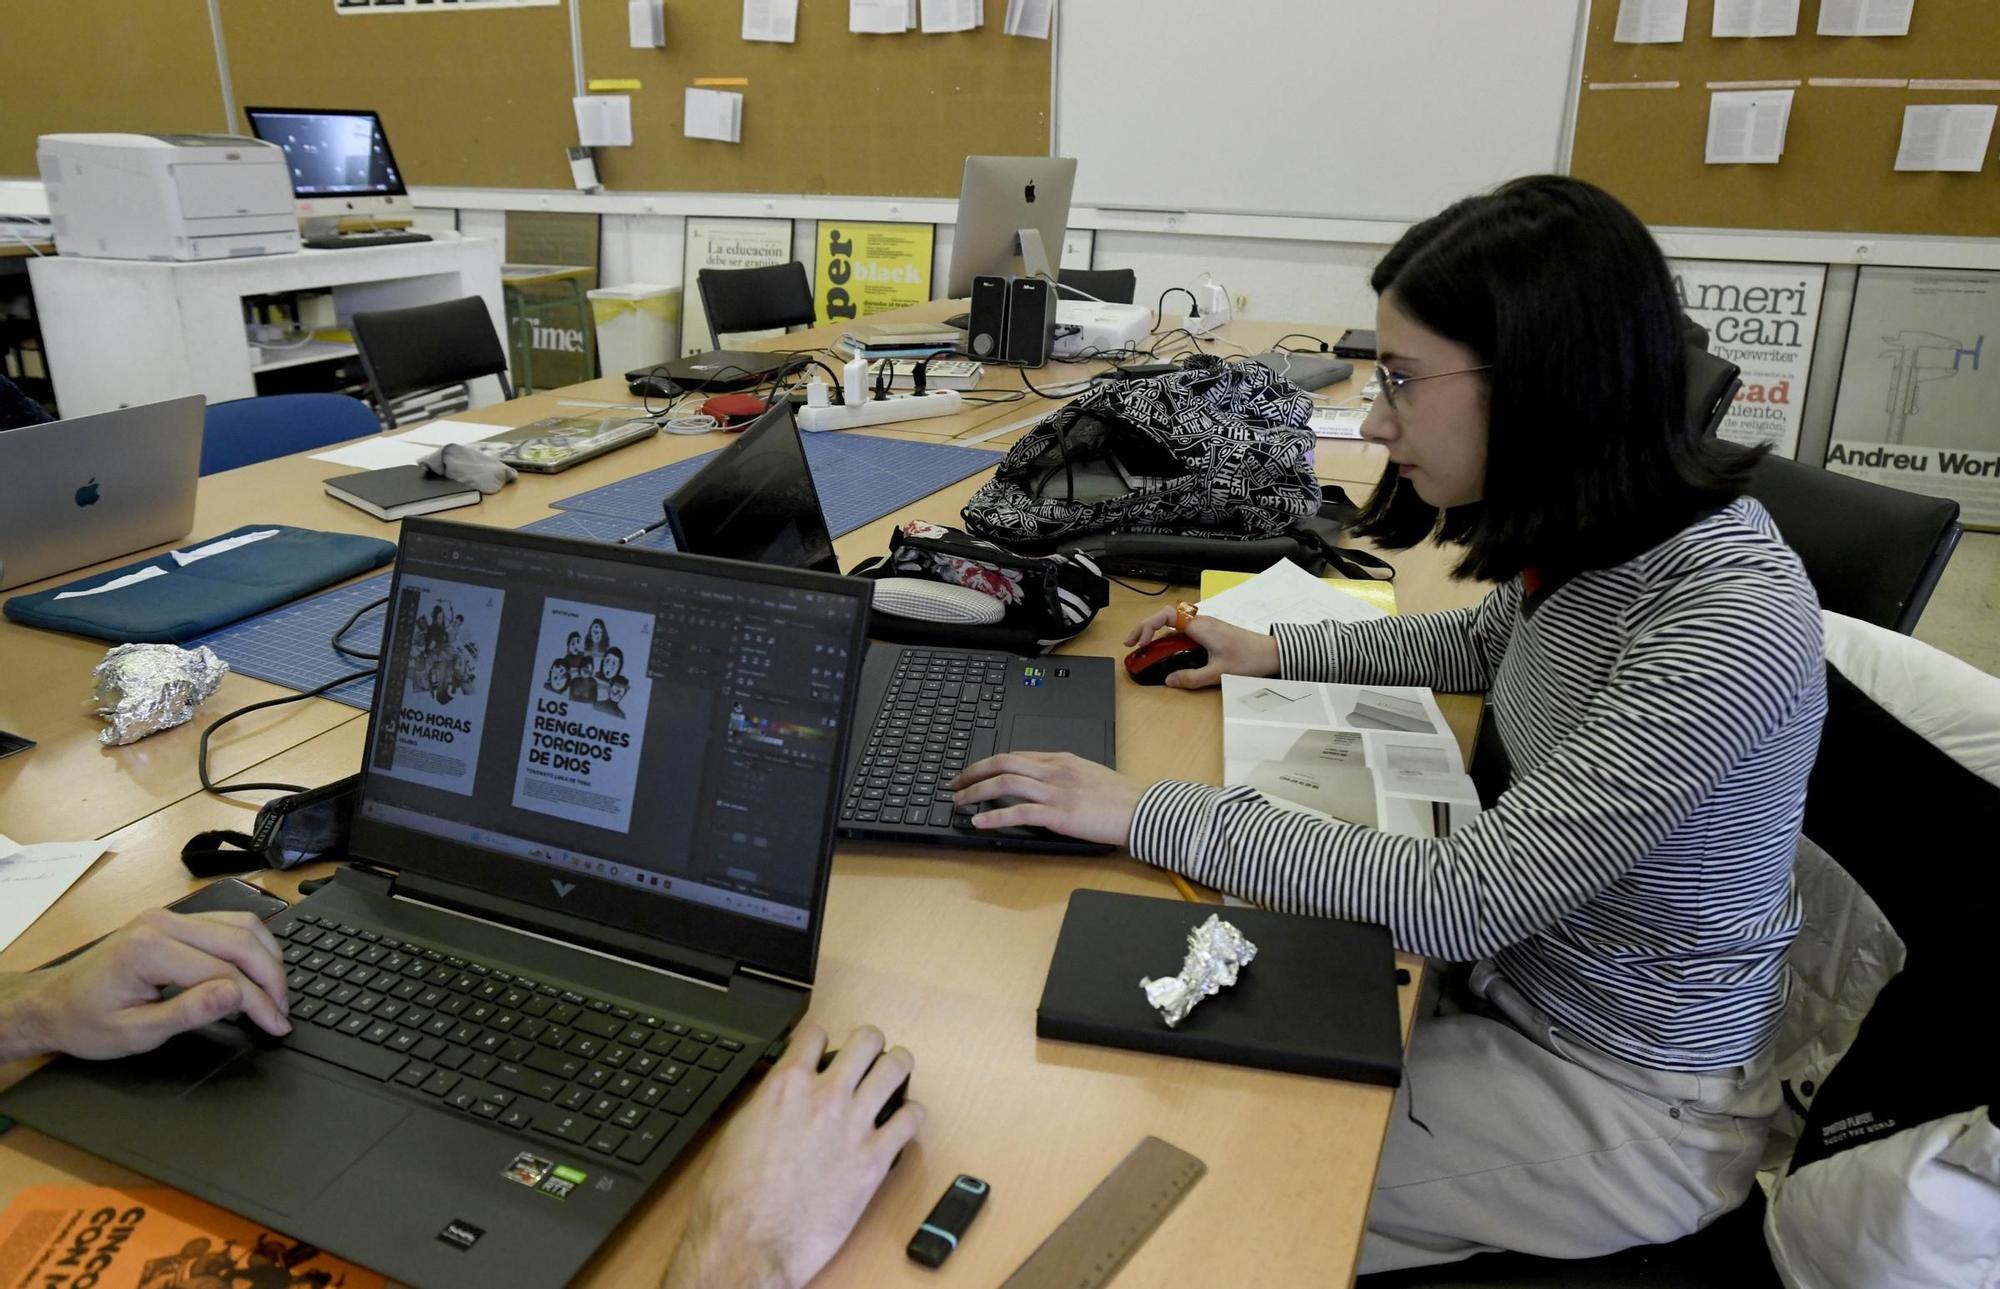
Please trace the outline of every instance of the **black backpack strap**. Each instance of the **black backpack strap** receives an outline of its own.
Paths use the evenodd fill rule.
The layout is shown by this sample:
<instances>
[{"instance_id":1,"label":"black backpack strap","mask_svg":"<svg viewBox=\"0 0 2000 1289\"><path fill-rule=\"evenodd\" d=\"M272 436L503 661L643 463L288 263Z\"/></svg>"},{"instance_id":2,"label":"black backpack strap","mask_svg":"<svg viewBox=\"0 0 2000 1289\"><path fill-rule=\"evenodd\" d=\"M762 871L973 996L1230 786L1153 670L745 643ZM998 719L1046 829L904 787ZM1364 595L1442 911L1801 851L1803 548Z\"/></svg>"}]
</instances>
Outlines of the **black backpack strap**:
<instances>
[{"instance_id":1,"label":"black backpack strap","mask_svg":"<svg viewBox=\"0 0 2000 1289\"><path fill-rule=\"evenodd\" d=\"M1354 579L1394 582L1395 568L1380 557L1363 550L1338 546L1311 525L1298 524L1289 533L1304 546L1316 553L1341 576Z\"/></svg>"}]
</instances>

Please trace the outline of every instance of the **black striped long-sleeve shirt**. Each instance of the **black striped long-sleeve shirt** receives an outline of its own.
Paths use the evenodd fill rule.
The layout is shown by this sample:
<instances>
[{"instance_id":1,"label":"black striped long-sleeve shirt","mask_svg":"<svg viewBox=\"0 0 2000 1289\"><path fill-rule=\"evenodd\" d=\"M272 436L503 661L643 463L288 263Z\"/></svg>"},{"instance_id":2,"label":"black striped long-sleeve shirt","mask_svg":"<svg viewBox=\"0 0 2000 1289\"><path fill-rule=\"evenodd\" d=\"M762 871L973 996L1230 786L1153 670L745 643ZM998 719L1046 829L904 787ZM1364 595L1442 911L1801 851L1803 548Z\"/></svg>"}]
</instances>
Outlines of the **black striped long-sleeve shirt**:
<instances>
[{"instance_id":1,"label":"black striped long-sleeve shirt","mask_svg":"<svg viewBox=\"0 0 2000 1289\"><path fill-rule=\"evenodd\" d=\"M1743 1064L1765 1047L1786 1008L1784 958L1800 921L1790 868L1825 705L1821 620L1814 590L1761 506L1744 498L1625 564L1577 575L1527 607L1517 578L1469 609L1360 622L1275 627L1282 675L1292 679L1429 686L1452 692L1487 691L1514 773L1508 790L1476 822L1441 840L1399 836L1277 808L1252 789L1160 782L1145 793L1132 824L1133 855L1272 908L1386 923L1403 949L1460 961L1489 956L1529 998L1582 1041L1647 1068L1696 1072Z\"/></svg>"}]
</instances>

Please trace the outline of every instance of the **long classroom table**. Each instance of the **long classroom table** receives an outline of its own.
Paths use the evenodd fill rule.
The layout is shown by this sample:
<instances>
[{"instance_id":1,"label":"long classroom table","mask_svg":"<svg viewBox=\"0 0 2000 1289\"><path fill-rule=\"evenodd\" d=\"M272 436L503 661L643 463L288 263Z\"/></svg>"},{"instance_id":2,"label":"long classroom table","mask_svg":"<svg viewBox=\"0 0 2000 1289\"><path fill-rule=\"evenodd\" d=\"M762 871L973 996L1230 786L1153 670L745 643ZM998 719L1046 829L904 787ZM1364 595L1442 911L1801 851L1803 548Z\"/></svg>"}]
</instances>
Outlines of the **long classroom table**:
<instances>
[{"instance_id":1,"label":"long classroom table","mask_svg":"<svg viewBox=\"0 0 2000 1289\"><path fill-rule=\"evenodd\" d=\"M928 1122L819 1283L866 1286L933 1283L901 1250L952 1176L965 1171L992 1181L995 1193L951 1267L964 1283L998 1283L1143 1135L1159 1135L1206 1160L1210 1173L1127 1265L1126 1283L1346 1283L1351 1277L1392 1095L1379 1088L1035 1039L1034 1010L1068 897L1077 886L1175 897L1165 874L1122 857L1084 860L845 843L837 849L810 1018L837 1036L870 1022L918 1054L910 1095L929 1109ZM287 690L233 675L190 724L125 748L100 748L84 697L102 644L0 623L0 726L39 740L36 751L0 763L0 831L20 841L106 838L110 852L0 958L0 970L22 970L199 886L177 862L180 843L200 830L247 827L255 804L202 795L193 770L195 736L216 713ZM314 785L354 772L360 761L366 714L328 699L311 699L242 720L214 742L216 771ZM321 492L320 481L344 469L299 454L203 479L190 543L256 520L386 536L394 530ZM1121 683L1117 686L1118 765L1138 777L1220 781L1219 697ZM553 477L531 476L450 519L515 527L552 514L551 501L720 446L721 436L661 436ZM580 1285L648 1284L679 1238L705 1141L588 1265ZM28 1185L53 1182L138 1183L137 1176L19 1126L0 1138L0 1204ZM1053 404L1032 398L866 433L1003 447ZM1403 612L1469 604L1481 588L1449 580L1443 554L1426 548L1393 556ZM507 424L632 400L615 376L475 411L469 418ZM914 517L950 522L984 476L974 476L836 541L843 566L885 549L893 525ZM1062 652L1119 656L1126 627L1164 601L1116 587L1110 607ZM1362 497L1382 467L1378 448L1322 440L1319 473ZM1335 328L1234 322L1202 347L1211 352L1255 352L1289 330L1335 335ZM1478 701L1449 695L1440 700L1463 749L1470 747ZM257 879L283 895L331 868L321 865ZM838 332L827 328L766 343L790 349L830 344ZM1043 389L1091 368L1050 366L1031 377ZM985 390L1020 389L1019 373L990 367ZM928 319L950 310L940 301L897 316ZM1401 994L1407 1029L1419 972ZM23 1063L0 1069L0 1085L28 1073ZM1358 393L1359 379L1322 397Z\"/></svg>"}]
</instances>

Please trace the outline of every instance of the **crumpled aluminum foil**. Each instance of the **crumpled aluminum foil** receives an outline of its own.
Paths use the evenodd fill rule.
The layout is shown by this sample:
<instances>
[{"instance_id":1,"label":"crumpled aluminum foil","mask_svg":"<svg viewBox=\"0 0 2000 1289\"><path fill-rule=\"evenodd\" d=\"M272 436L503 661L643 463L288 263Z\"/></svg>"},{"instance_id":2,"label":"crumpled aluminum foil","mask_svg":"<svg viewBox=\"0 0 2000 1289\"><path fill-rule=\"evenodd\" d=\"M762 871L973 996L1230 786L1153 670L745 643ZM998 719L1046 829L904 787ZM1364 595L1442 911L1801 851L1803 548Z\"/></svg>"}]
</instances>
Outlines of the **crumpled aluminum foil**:
<instances>
[{"instance_id":1,"label":"crumpled aluminum foil","mask_svg":"<svg viewBox=\"0 0 2000 1289\"><path fill-rule=\"evenodd\" d=\"M1258 949L1232 924L1213 914L1187 935L1188 949L1179 977L1143 978L1140 982L1150 1005L1160 1011L1168 1027L1175 1027L1200 1001L1236 983L1241 969L1254 960Z\"/></svg>"},{"instance_id":2,"label":"crumpled aluminum foil","mask_svg":"<svg viewBox=\"0 0 2000 1289\"><path fill-rule=\"evenodd\" d=\"M98 715L110 723L98 736L105 746L123 746L188 721L202 702L215 691L230 668L206 645L192 650L169 644L130 644L113 647L93 670Z\"/></svg>"}]
</instances>

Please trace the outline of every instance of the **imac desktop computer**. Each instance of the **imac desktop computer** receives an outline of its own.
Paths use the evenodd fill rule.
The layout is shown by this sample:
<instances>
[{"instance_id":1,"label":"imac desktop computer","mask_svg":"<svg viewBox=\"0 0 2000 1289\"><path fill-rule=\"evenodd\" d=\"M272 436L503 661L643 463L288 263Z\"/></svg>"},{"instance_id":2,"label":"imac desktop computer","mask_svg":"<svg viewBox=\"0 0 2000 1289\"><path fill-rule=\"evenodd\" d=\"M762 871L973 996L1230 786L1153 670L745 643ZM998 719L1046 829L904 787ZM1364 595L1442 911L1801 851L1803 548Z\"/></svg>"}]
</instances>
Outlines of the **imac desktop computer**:
<instances>
[{"instance_id":1,"label":"imac desktop computer","mask_svg":"<svg viewBox=\"0 0 2000 1289\"><path fill-rule=\"evenodd\" d=\"M251 107L244 110L254 136L284 150L306 246L325 249L430 240L426 235L407 231L415 211L379 117L374 111Z\"/></svg>"}]
</instances>

